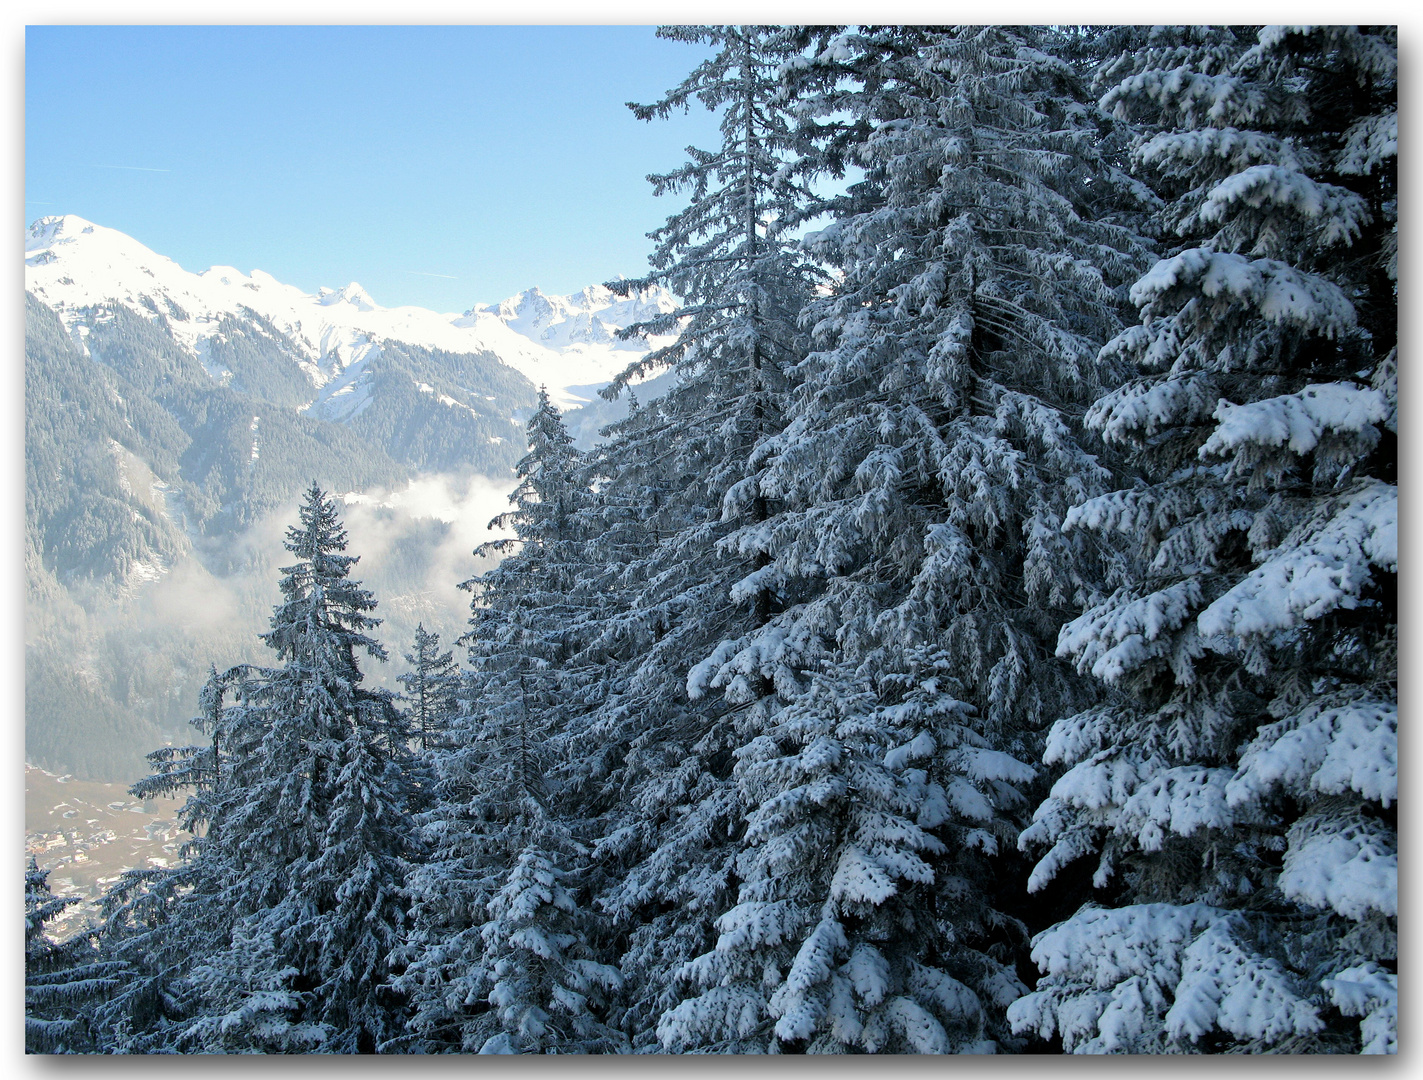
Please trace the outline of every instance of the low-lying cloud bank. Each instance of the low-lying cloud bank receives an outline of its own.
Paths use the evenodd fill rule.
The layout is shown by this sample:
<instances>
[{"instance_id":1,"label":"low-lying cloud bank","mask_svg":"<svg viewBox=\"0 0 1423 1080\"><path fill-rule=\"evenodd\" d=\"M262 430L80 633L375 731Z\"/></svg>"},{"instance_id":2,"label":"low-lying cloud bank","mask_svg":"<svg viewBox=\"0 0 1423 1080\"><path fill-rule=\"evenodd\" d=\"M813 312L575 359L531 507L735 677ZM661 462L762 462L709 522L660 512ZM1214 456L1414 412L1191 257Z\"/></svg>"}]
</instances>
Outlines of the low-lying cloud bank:
<instances>
[{"instance_id":1,"label":"low-lying cloud bank","mask_svg":"<svg viewBox=\"0 0 1423 1080\"><path fill-rule=\"evenodd\" d=\"M279 597L278 579L293 557L282 545L288 528L298 521L298 498L235 537L198 542L194 551L152 582L109 592L90 590L79 603L32 604L27 642L32 707L27 709L27 757L39 765L96 779L131 782L144 773L143 753L165 743L186 743L192 735L184 722L196 712L198 691L210 668L241 662L268 663L273 657L260 640ZM509 508L508 495L516 483L478 475L431 474L399 488L340 493L349 554L360 557L353 573L378 599L376 638L387 648L389 663L364 662L368 684L398 691L417 623L440 635L442 649L453 649L459 661L465 652L455 641L467 628L471 595L457 586L492 566L496 559L474 555L475 548L508 533L488 528L492 519Z\"/></svg>"}]
</instances>

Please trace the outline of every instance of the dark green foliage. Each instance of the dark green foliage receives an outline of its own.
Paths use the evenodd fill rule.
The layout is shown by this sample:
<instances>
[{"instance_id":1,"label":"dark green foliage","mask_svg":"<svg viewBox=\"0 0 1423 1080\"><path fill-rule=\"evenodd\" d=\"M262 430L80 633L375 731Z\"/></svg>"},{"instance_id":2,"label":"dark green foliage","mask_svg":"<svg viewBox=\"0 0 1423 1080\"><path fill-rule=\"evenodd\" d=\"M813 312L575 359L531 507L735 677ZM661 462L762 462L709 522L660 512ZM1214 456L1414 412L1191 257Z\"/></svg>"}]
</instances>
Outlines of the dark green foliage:
<instances>
[{"instance_id":1,"label":"dark green foliage","mask_svg":"<svg viewBox=\"0 0 1423 1080\"><path fill-rule=\"evenodd\" d=\"M731 904L744 817L730 769L742 734L768 722L784 703L791 683L770 678L771 666L749 673L725 694L687 695L689 669L765 627L780 605L775 583L759 573L770 561L763 542L730 543L738 527L754 531L771 514L754 448L784 426L808 339L798 317L824 275L786 228L814 198L789 170L796 154L790 101L782 95L777 73L796 53L791 37L775 27L663 27L660 36L701 45L707 58L657 102L629 106L641 120L668 117L697 105L720 112L719 135L708 148L688 147L686 161L650 179L655 193L685 196L685 203L652 233L651 273L641 279L607 283L617 293L660 285L682 301L675 309L623 333L677 333L673 342L638 359L603 393L611 397L635 378L671 369L668 390L609 427L609 439L589 456L600 500L586 516L590 560L603 575L601 624L592 656L611 657L617 690L579 722L591 767L588 787L604 832L596 861L598 900L625 941L618 961L629 981L625 1029L650 1046L657 1015L677 1002L672 973L715 943L714 919Z\"/></svg>"}]
</instances>

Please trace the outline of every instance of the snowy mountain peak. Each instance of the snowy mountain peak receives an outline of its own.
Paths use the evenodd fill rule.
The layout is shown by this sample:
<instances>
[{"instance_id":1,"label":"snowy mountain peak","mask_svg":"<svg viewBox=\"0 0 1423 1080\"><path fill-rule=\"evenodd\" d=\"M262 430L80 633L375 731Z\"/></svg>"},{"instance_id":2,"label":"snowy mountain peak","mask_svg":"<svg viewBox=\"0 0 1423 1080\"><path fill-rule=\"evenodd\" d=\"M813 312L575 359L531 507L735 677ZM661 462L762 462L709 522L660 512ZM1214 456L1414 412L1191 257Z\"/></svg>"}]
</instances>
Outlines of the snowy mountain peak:
<instances>
[{"instance_id":1,"label":"snowy mountain peak","mask_svg":"<svg viewBox=\"0 0 1423 1080\"><path fill-rule=\"evenodd\" d=\"M674 310L676 305L670 294L656 287L620 297L602 284L589 286L571 295L549 295L536 288L528 289L499 303L473 309L466 316L488 314L523 336L560 351L583 345L603 345L618 350L643 351L648 347L639 341L621 341L615 336L620 329Z\"/></svg>"},{"instance_id":2,"label":"snowy mountain peak","mask_svg":"<svg viewBox=\"0 0 1423 1080\"><path fill-rule=\"evenodd\" d=\"M71 269L84 268L94 277L96 286L118 283L118 279L126 273L144 275L151 283L183 270L171 260L154 252L121 232L94 224L76 215L41 217L26 230L27 288L30 276L27 268L57 264L62 261ZM57 271L53 277L59 279L69 275Z\"/></svg>"},{"instance_id":3,"label":"snowy mountain peak","mask_svg":"<svg viewBox=\"0 0 1423 1080\"><path fill-rule=\"evenodd\" d=\"M324 306L342 303L349 304L361 311L373 311L380 308L359 283L352 282L339 290L333 290L328 287L320 287L319 292L319 302Z\"/></svg>"},{"instance_id":4,"label":"snowy mountain peak","mask_svg":"<svg viewBox=\"0 0 1423 1080\"><path fill-rule=\"evenodd\" d=\"M383 308L355 281L339 289L322 288L315 296L257 269L247 273L223 264L194 274L125 234L72 215L39 218L26 231L26 289L55 310L82 349L85 308L117 301L145 319L166 321L167 329L200 360L223 320L256 312L293 341L301 367L316 388L325 388L384 340L457 353L491 353L538 385L545 384L562 409L584 404L650 344L616 339L617 329L674 307L671 297L659 289L621 299L599 284L569 296L550 296L533 287L499 304L476 307L459 316L411 306Z\"/></svg>"},{"instance_id":5,"label":"snowy mountain peak","mask_svg":"<svg viewBox=\"0 0 1423 1080\"><path fill-rule=\"evenodd\" d=\"M94 224L76 215L47 215L38 219L30 225L26 232L26 252L63 240L72 239L75 234L92 233L97 228Z\"/></svg>"}]
</instances>

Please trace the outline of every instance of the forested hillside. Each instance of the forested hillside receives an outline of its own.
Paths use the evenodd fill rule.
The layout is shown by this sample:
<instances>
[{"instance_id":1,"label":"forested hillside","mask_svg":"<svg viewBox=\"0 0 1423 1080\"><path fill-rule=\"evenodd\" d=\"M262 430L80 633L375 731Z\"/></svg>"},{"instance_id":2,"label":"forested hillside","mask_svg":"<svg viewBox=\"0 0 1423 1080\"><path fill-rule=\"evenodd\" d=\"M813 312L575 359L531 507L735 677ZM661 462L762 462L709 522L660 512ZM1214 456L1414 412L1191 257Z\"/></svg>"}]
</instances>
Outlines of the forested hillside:
<instances>
[{"instance_id":1,"label":"forested hillside","mask_svg":"<svg viewBox=\"0 0 1423 1080\"><path fill-rule=\"evenodd\" d=\"M135 796L188 793L184 862L130 873L109 894L101 927L62 944L43 934L57 902L38 870L27 876L27 1043L32 1051L504 1053L1397 1053L1397 42L1394 28L755 27L662 29L708 56L638 118L667 123L692 106L716 110L722 138L649 180L677 205L652 240L649 274L606 285L621 295L661 287L678 300L622 331L659 337L604 393L613 400L650 375L663 380L590 446L575 439L548 392L534 400L491 568L466 582L472 615L458 643L427 631L386 640L328 478L307 489L289 530L262 662L210 669L192 746L156 749ZM185 462L185 413L133 416L158 463L223 513L242 484ZM93 391L93 421L125 447L123 398L122 319L89 326L115 395ZM369 659L409 652L400 698L368 683ZM443 433L380 443L394 464L437 453ZM133 519L133 558L171 542L159 519ZM398 403L348 438L386 431Z\"/></svg>"}]
</instances>

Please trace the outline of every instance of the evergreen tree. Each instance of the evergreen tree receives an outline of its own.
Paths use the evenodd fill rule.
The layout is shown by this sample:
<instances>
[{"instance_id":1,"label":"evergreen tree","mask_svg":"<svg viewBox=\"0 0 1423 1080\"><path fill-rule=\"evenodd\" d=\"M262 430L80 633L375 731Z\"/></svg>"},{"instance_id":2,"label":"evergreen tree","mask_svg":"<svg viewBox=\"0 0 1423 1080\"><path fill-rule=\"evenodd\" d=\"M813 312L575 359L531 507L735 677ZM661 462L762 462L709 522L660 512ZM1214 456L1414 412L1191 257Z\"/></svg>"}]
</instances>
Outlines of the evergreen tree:
<instances>
[{"instance_id":1,"label":"evergreen tree","mask_svg":"<svg viewBox=\"0 0 1423 1080\"><path fill-rule=\"evenodd\" d=\"M570 831L579 825L562 821L570 802L561 788L568 769L566 742L569 714L575 710L585 674L577 663L595 602L586 583L580 517L592 497L578 474L581 462L557 410L543 390L527 429L529 452L517 467L520 483L510 497L513 508L490 523L514 534L484 546L480 553L506 555L494 569L462 586L475 593L468 642L471 668L459 693L461 706L442 745L431 755L439 801L422 819L432 844L430 860L411 877L414 927L400 984L412 996L412 1047L480 1051L486 1044L512 1052L575 1052L616 1046L616 1035L601 1026L602 1001L585 1001L593 989L575 972L599 970L583 935L598 936L595 922L586 912L575 917L564 864L579 848ZM531 898L549 888L562 899L546 910ZM534 940L556 942L557 958L527 947ZM541 937L546 915L560 925ZM556 889L542 878L557 875ZM505 925L506 915L524 928Z\"/></svg>"},{"instance_id":2,"label":"evergreen tree","mask_svg":"<svg viewBox=\"0 0 1423 1080\"><path fill-rule=\"evenodd\" d=\"M158 773L142 790L196 789L184 812L188 828L204 828L186 863L170 874L133 878L110 899L110 929L118 942L142 942L159 927L176 924L177 932L161 935L167 949L187 947L185 984L192 990L190 1013L171 1044L183 1049L368 1052L400 1031L400 1008L387 989L388 958L399 942L404 920L408 834L401 769L392 734L402 730L390 693L363 688L357 650L383 660L385 650L365 632L375 627L374 598L348 575L357 557L342 554L347 541L333 501L313 483L285 543L299 561L283 569L282 600L263 639L283 664L279 668L239 667L210 680L197 726L212 737L211 746L152 754ZM193 928L215 907L220 941L204 941ZM163 910L181 899L178 919Z\"/></svg>"},{"instance_id":3,"label":"evergreen tree","mask_svg":"<svg viewBox=\"0 0 1423 1080\"><path fill-rule=\"evenodd\" d=\"M394 710L389 742L392 757L401 765L406 810L414 816L431 809L436 800L435 756L444 744L458 711L462 677L450 651L441 652L439 634L424 630L423 622L417 625L414 637L414 652L403 655L411 669L396 678L406 688L403 697L409 708Z\"/></svg>"},{"instance_id":4,"label":"evergreen tree","mask_svg":"<svg viewBox=\"0 0 1423 1080\"><path fill-rule=\"evenodd\" d=\"M513 508L493 520L489 527L512 530L513 535L480 546L478 555L506 557L494 569L460 586L474 593L470 629L463 640L470 647L472 711L484 722L486 740L494 730L488 724L495 715L507 718L498 731L521 745L517 754L499 753L501 761L523 760L522 786L539 783L529 760L533 743L547 739L560 724L554 708L564 695L561 684L569 660L577 654L589 631L589 618L595 608L585 583L584 514L593 500L581 472L582 461L557 409L541 387L538 406L525 429L530 449L516 469L521 481L508 498Z\"/></svg>"},{"instance_id":5,"label":"evergreen tree","mask_svg":"<svg viewBox=\"0 0 1423 1080\"><path fill-rule=\"evenodd\" d=\"M134 796L189 794L179 821L192 835L175 866L128 871L105 898L103 927L56 944L44 927L63 908L32 861L26 877L26 1040L31 1051L983 1053L1054 1040L1067 1052L1397 1051L1397 32L1390 28L750 27L663 28L711 53L681 84L634 114L652 120L699 104L721 113L720 143L651 182L688 203L655 232L650 274L612 289L668 288L680 306L627 332L672 337L614 380L609 397L664 369L671 381L583 456L542 389L500 539L478 550L503 560L473 581L467 671L420 625L402 682L411 708L365 685L358 654L385 659L333 500L313 484L301 509L267 642L277 665L213 670L200 700L199 745L156 750ZM817 194L818 179L850 175L840 195Z\"/></svg>"},{"instance_id":6,"label":"evergreen tree","mask_svg":"<svg viewBox=\"0 0 1423 1080\"><path fill-rule=\"evenodd\" d=\"M1092 534L1112 561L1114 590L1061 629L1057 652L1111 689L1103 704L1060 718L1049 735L1046 760L1067 768L1022 839L1043 853L1028 887L1087 868L1109 909L1090 907L1038 937L1033 955L1044 974L1035 993L1012 1007L1012 1022L1077 1052L1396 1050L1397 783L1396 174L1397 45L1394 29L1331 27L1160 31L1112 65L1104 105L1143 125L1133 161L1168 196L1160 218L1179 245L1131 289L1142 318L1103 351L1132 364L1134 377L1096 401L1086 423L1130 454L1135 477L1125 489L1079 502L1062 523L1068 535Z\"/></svg>"},{"instance_id":7,"label":"evergreen tree","mask_svg":"<svg viewBox=\"0 0 1423 1080\"><path fill-rule=\"evenodd\" d=\"M973 941L990 935L1003 918L986 904L983 854L996 852L1003 832L994 810L1032 770L991 748L973 728L973 709L952 694L957 682L942 651L916 650L910 675L880 677L846 664L815 677L808 693L781 713L777 725L739 750L736 771L743 799L750 806L737 905L717 920L717 947L682 968L680 980L703 991L664 1015L657 1030L666 1049L700 1046L728 1053L787 1047L814 1053L869 1052L932 1053L993 1051L991 1016L978 999L988 987L987 1005L997 1010L1024 991L1010 967L972 948ZM963 773L944 787L933 759L948 759ZM960 937L943 932L950 920Z\"/></svg>"},{"instance_id":8,"label":"evergreen tree","mask_svg":"<svg viewBox=\"0 0 1423 1080\"><path fill-rule=\"evenodd\" d=\"M413 668L398 678L405 690L410 706L407 719L413 740L418 741L420 750L427 752L439 744L457 706L459 675L451 651L439 652L439 634L424 630L423 622L416 627L413 653L405 654L405 659Z\"/></svg>"},{"instance_id":9,"label":"evergreen tree","mask_svg":"<svg viewBox=\"0 0 1423 1080\"><path fill-rule=\"evenodd\" d=\"M1053 35L1036 30L883 28L833 33L786 69L803 105L804 136L865 173L834 206L837 220L807 243L841 272L831 294L808 309L817 348L799 368L804 381L784 431L764 438L754 453L755 493L778 512L727 537L728 549L763 552L766 564L733 587L738 596L772 585L784 611L750 634L726 640L690 674L688 687L739 702L758 679L786 688L820 668L809 692L735 751L749 818L739 903L720 918L717 944L680 975L699 994L662 1018L663 1045L941 1052L1014 1044L1002 1011L1021 991L1013 966L1026 941L1023 925L1007 915L1012 865L998 857L1016 838L1035 738L1064 702L1088 702L1091 693L1052 660L1050 644L1067 604L1095 595L1090 553L1059 527L1072 500L1105 488L1108 475L1081 446L1070 411L1101 385L1095 352L1120 325L1125 282L1142 257L1123 182L1109 157L1115 127L1085 103L1072 66L1052 55Z\"/></svg>"},{"instance_id":10,"label":"evergreen tree","mask_svg":"<svg viewBox=\"0 0 1423 1080\"><path fill-rule=\"evenodd\" d=\"M480 1053L580 1052L615 1052L627 1049L627 1039L601 1019L607 1014L609 995L623 987L622 977L616 968L597 961L589 944L591 919L564 883L570 875L559 866L564 861L548 842L561 832L540 819L537 808L525 807L524 843L502 886L487 904L488 919L480 929L483 947L481 979L488 988L487 1002L494 1007L474 1026L474 1032L492 1032L481 1044Z\"/></svg>"},{"instance_id":11,"label":"evergreen tree","mask_svg":"<svg viewBox=\"0 0 1423 1080\"><path fill-rule=\"evenodd\" d=\"M712 55L655 104L631 106L638 117L652 120L698 104L720 111L721 142L711 149L690 148L687 163L652 180L656 194L687 193L689 203L653 233L652 273L640 280L608 283L617 292L662 285L682 301L674 311L628 332L676 333L675 341L634 363L607 392L618 393L639 375L670 367L672 388L615 425L589 467L600 491L589 531L589 558L615 569L604 591L609 609L593 647L616 663L606 700L580 729L599 777L589 793L604 822L595 860L606 884L598 901L630 937L621 965L632 994L627 1029L650 1041L657 1015L674 1002L669 973L711 943L711 921L733 888L734 839L743 827L731 769L736 725L776 707L770 684L755 686L733 712L709 699L688 699L687 669L721 641L766 623L776 602L769 587L734 593L731 586L767 560L758 550L729 548L724 540L737 526L767 519L770 510L757 492L752 447L781 428L793 371L805 348L797 317L820 274L783 230L812 196L786 169L795 137L776 75L793 48L790 33L766 27L663 28L661 36L708 45Z\"/></svg>"},{"instance_id":12,"label":"evergreen tree","mask_svg":"<svg viewBox=\"0 0 1423 1080\"><path fill-rule=\"evenodd\" d=\"M197 745L161 748L147 755L153 773L129 789L134 798L171 797L187 791L187 799L176 817L191 839L180 848L181 861L173 866L127 870L104 896L100 942L105 959L118 965L118 983L91 1011L97 1042L111 1052L142 1053L177 1052L192 1046L186 1037L192 1019L205 1007L191 978L192 968L228 947L237 916L230 904L229 890L241 871L230 845L222 844L224 816L241 800L242 791L230 782L233 764L256 752L263 734L262 724L253 711L225 706L229 693L245 703L248 670L241 666L219 673L213 668L200 694L200 714L190 722L206 741Z\"/></svg>"},{"instance_id":13,"label":"evergreen tree","mask_svg":"<svg viewBox=\"0 0 1423 1080\"><path fill-rule=\"evenodd\" d=\"M41 871L32 857L25 874L25 1045L27 1053L84 1053L95 1049L86 1013L91 1003L120 987L123 963L104 960L97 951L94 933L85 930L57 943L46 931L46 924L66 908L80 901L78 897L55 897L47 883L48 871Z\"/></svg>"}]
</instances>

